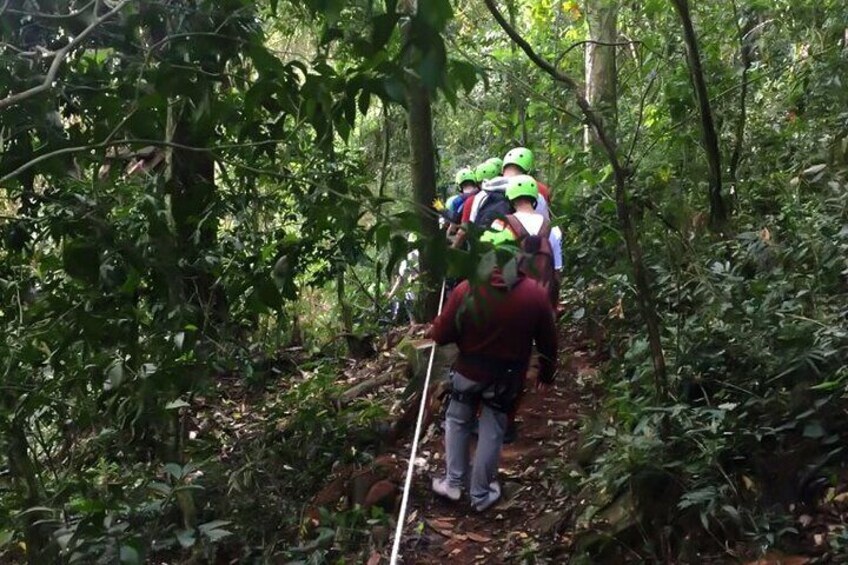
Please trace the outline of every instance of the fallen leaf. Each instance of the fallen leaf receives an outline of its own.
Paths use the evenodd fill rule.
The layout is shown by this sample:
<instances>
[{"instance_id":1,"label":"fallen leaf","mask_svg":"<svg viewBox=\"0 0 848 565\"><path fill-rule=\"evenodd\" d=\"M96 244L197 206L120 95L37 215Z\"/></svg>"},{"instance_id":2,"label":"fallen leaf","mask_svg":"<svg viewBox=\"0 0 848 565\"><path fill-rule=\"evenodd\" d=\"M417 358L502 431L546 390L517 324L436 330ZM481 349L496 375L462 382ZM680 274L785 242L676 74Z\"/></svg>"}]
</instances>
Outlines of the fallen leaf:
<instances>
[{"instance_id":1,"label":"fallen leaf","mask_svg":"<svg viewBox=\"0 0 848 565\"><path fill-rule=\"evenodd\" d=\"M430 526L436 529L446 529L450 530L454 527L451 523L437 519L433 519L428 522Z\"/></svg>"},{"instance_id":2,"label":"fallen leaf","mask_svg":"<svg viewBox=\"0 0 848 565\"><path fill-rule=\"evenodd\" d=\"M377 552L373 552L369 559L367 563L367 565L378 565L383 557Z\"/></svg>"},{"instance_id":3,"label":"fallen leaf","mask_svg":"<svg viewBox=\"0 0 848 565\"><path fill-rule=\"evenodd\" d=\"M491 538L474 532L466 532L467 537L471 540L480 543L485 543L491 541Z\"/></svg>"},{"instance_id":4,"label":"fallen leaf","mask_svg":"<svg viewBox=\"0 0 848 565\"><path fill-rule=\"evenodd\" d=\"M424 521L435 531L445 537L450 538L454 538L453 532L449 529L436 527L431 520Z\"/></svg>"},{"instance_id":5,"label":"fallen leaf","mask_svg":"<svg viewBox=\"0 0 848 565\"><path fill-rule=\"evenodd\" d=\"M833 499L834 502L842 503L848 501L848 492L844 492L834 496Z\"/></svg>"}]
</instances>

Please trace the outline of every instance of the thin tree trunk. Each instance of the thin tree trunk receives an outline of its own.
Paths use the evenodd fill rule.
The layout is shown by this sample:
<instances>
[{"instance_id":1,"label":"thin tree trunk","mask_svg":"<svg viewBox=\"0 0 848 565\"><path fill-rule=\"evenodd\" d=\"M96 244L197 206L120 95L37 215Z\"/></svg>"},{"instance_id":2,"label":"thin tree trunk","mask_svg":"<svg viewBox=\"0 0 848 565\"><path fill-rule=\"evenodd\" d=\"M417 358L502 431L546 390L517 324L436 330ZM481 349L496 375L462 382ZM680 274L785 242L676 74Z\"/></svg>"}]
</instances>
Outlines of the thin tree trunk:
<instances>
[{"instance_id":1,"label":"thin tree trunk","mask_svg":"<svg viewBox=\"0 0 848 565\"><path fill-rule=\"evenodd\" d=\"M710 221L713 229L720 230L726 222L727 218L726 208L722 195L721 158L716 131L713 118L697 40L691 17L689 4L688 0L671 0L679 15L683 29L690 75L699 109L701 120L703 141L708 167Z\"/></svg>"},{"instance_id":2,"label":"thin tree trunk","mask_svg":"<svg viewBox=\"0 0 848 565\"><path fill-rule=\"evenodd\" d=\"M385 190L388 178L392 131L388 106L383 108L383 117L384 121L383 128L383 144L382 157L378 190L378 197L383 198L385 194Z\"/></svg>"},{"instance_id":3,"label":"thin tree trunk","mask_svg":"<svg viewBox=\"0 0 848 565\"><path fill-rule=\"evenodd\" d=\"M347 298L345 279L347 264L344 256L338 256L336 268L336 285L337 301L341 314L343 333L349 354L355 358L355 344L356 337L354 333L352 308ZM335 136L331 124L327 124L326 130L317 130L318 144L328 162L334 162L336 158L334 142ZM329 186L347 193L347 178L335 171L329 175L327 182Z\"/></svg>"},{"instance_id":4,"label":"thin tree trunk","mask_svg":"<svg viewBox=\"0 0 848 565\"><path fill-rule=\"evenodd\" d=\"M731 185L731 201L735 202L738 197L738 167L741 160L742 148L744 143L744 139L747 116L747 97L749 82L748 74L752 63L751 54L753 49L752 40L746 36L753 26L753 20L749 20L744 27L739 22L740 16L736 1L734 0L733 4L734 18L736 25L739 43L741 68L742 67L739 103L739 114L737 118L734 135L734 145L729 164L729 174Z\"/></svg>"},{"instance_id":5,"label":"thin tree trunk","mask_svg":"<svg viewBox=\"0 0 848 565\"><path fill-rule=\"evenodd\" d=\"M353 336L353 315L351 306L346 297L345 272L345 266L340 266L336 276L337 298L341 312L342 326L344 331L347 336Z\"/></svg>"},{"instance_id":6,"label":"thin tree trunk","mask_svg":"<svg viewBox=\"0 0 848 565\"><path fill-rule=\"evenodd\" d=\"M611 139L616 140L617 120L617 70L616 55L618 6L616 0L588 0L586 10L586 15L589 28L590 42L586 44L585 59L585 81L586 89L585 96L602 120L607 134ZM592 129L587 125L584 131L584 145L587 150L591 146Z\"/></svg>"},{"instance_id":7,"label":"thin tree trunk","mask_svg":"<svg viewBox=\"0 0 848 565\"><path fill-rule=\"evenodd\" d=\"M556 80L564 84L574 95L578 104L610 162L614 173L616 209L623 234L633 274L637 297L646 327L653 365L655 390L657 397L661 400L667 399L668 391L665 361L661 343L660 322L637 234L633 227L628 199L628 175L621 163L615 141L608 136L598 115L583 95L582 90L572 78L556 69L552 64L538 55L533 49L507 22L492 0L484 0L487 7L499 24L511 39L521 47L531 61Z\"/></svg>"}]
</instances>

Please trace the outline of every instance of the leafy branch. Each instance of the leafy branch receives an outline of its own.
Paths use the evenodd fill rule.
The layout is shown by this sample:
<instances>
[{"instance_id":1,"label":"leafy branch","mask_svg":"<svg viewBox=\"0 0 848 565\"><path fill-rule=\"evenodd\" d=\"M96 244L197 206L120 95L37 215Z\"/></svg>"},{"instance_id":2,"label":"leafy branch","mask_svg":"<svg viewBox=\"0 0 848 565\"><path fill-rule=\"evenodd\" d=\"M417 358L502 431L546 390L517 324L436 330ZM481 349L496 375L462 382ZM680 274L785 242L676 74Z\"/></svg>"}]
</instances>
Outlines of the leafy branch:
<instances>
[{"instance_id":1,"label":"leafy branch","mask_svg":"<svg viewBox=\"0 0 848 565\"><path fill-rule=\"evenodd\" d=\"M123 0L106 13L96 19L78 35L73 38L68 44L53 53L53 59L44 80L38 85L24 91L10 95L0 101L0 111L9 108L51 89L61 67L68 55L86 39L96 29L107 20L119 12L130 3L130 0ZM94 7L96 13L99 1Z\"/></svg>"}]
</instances>

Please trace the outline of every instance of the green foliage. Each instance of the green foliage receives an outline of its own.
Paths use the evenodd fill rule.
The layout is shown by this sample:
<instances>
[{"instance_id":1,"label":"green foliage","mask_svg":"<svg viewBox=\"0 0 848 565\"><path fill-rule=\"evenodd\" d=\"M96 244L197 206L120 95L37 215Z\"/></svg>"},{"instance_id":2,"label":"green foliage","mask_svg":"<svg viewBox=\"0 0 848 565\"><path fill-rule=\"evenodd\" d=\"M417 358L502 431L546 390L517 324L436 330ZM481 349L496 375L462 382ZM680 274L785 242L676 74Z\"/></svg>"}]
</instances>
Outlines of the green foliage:
<instances>
[{"instance_id":1,"label":"green foliage","mask_svg":"<svg viewBox=\"0 0 848 565\"><path fill-rule=\"evenodd\" d=\"M175 551L210 558L229 535L222 521L227 506L211 503L221 482L202 492L170 472L168 481L153 482L163 464L171 470L202 460L204 471L217 476L217 444L190 438L198 403L234 374L257 386L286 383L298 372L263 368L298 333L297 302L304 294L321 293L339 272L361 265L391 270L406 247L389 252L371 238L373 225L390 224L396 211L372 197L361 151L346 143L375 100L401 102L406 68L412 63L433 88L469 88L474 79L461 64L449 67L440 33L452 13L447 1L417 15L411 25L420 60L406 61L393 3L380 13L369 3L202 1L189 5L168 0L128 3L92 29L88 38L69 53L47 92L23 98L0 116L2 206L0 276L3 388L0 404L2 546L21 540L34 563L59 558L140 561L153 553ZM101 3L61 2L32 5L15 3L0 10L0 32L5 45L0 86L3 96L23 92L47 72L55 51L92 22ZM338 416L328 407L336 365L276 404L296 440L286 441L277 457L307 463L301 471L316 486L351 442L352 428L366 427L383 412L369 405ZM309 491L286 492L292 505L302 504ZM289 518L298 514L295 506L284 506Z\"/></svg>"},{"instance_id":2,"label":"green foliage","mask_svg":"<svg viewBox=\"0 0 848 565\"><path fill-rule=\"evenodd\" d=\"M419 1L417 13L406 14L407 3L327 0L212 1L144 0L128 3L72 47L45 91L21 99L0 111L0 475L0 558L48 562L143 562L150 559L332 559L361 554L367 530L388 518L359 510L323 516L321 528L298 548L300 512L337 464L365 462L386 408L363 400L341 410L335 403L345 347L339 335L348 317L357 338L387 330L388 291L399 263L414 248L453 275L478 280L504 258L473 240L469 251L448 250L443 240L410 241L430 203L412 203L403 117L409 79L417 79L432 93L440 178L522 144L535 149L539 178L553 187L553 214L565 237L566 293L577 302L566 320L584 326L611 360L603 367L604 409L588 436L597 457L587 462L582 488L599 493L583 516L591 524L625 496L633 496L640 534L626 543L646 560L678 559L743 538L762 550L802 536L788 509L799 501L813 506L844 460L846 360L845 299L848 151L844 1L691 2L723 155L726 193L735 213L724 234L704 230L706 165L679 23L667 2L619 3L617 143L629 173L632 211L655 292L674 399L659 406L648 393L653 369L624 250L608 164L583 143L583 121L574 102L505 38L480 2ZM0 94L23 93L45 79L55 56L107 9L101 2L62 1L9 3L0 10ZM507 2L507 14L535 50L571 76L584 77L587 22L584 2ZM845 528L835 528L827 541L836 556L846 553ZM566 464L568 491L576 491L576 469Z\"/></svg>"},{"instance_id":3,"label":"green foliage","mask_svg":"<svg viewBox=\"0 0 848 565\"><path fill-rule=\"evenodd\" d=\"M590 523L629 492L635 499L640 522L656 528L675 526L630 548L663 560L662 546L682 557L715 546L715 540L746 538L763 551L799 537L799 528L788 514L793 507L816 504L846 457L840 439L848 424L844 416L848 373L848 334L844 329L846 222L848 215L842 196L846 169L839 163L813 165L800 154L789 154L802 163L776 175L773 168L764 181L751 180L739 202L736 236L718 241L683 236L696 230L684 219L677 233L646 214L641 228L654 243L650 260L665 325L666 352L676 385L676 404L658 407L647 392L652 367L646 344L639 336L632 318L625 355L613 359L607 370L607 406L599 430L589 441L601 452L592 463L585 483L601 495L583 516ZM590 299L596 317L616 328L605 316L610 294L622 295L617 278L602 282L607 297ZM615 259L594 250L572 255L580 265L588 258L614 264ZM685 218L689 213L665 200L663 214ZM580 198L583 210L597 210L599 195ZM624 313L636 309L626 291ZM597 270L597 263L588 262L586 276ZM615 333L627 331L620 321Z\"/></svg>"}]
</instances>

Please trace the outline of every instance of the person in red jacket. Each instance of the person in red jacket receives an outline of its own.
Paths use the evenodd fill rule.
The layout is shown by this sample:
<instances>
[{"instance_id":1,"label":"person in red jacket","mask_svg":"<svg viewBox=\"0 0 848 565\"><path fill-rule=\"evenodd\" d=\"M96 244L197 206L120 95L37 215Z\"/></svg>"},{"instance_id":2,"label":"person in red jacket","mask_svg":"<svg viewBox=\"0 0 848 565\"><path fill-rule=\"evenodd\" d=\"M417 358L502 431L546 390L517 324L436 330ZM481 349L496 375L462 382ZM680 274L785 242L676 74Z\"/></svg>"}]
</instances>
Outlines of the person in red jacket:
<instances>
[{"instance_id":1,"label":"person in red jacket","mask_svg":"<svg viewBox=\"0 0 848 565\"><path fill-rule=\"evenodd\" d=\"M435 493L454 501L459 500L468 470L471 429L477 409L482 405L477 445L470 483L471 506L478 511L485 511L499 500L501 491L496 475L509 412L522 387L534 342L540 355L539 387L546 387L553 382L557 359L557 333L548 295L538 282L520 274L509 284L496 268L487 284L471 286L468 280L460 283L451 295L443 311L430 327L429 334L437 344L457 343L459 354L450 373L452 387L451 398L446 417L446 475L432 479L432 488Z\"/></svg>"}]
</instances>

